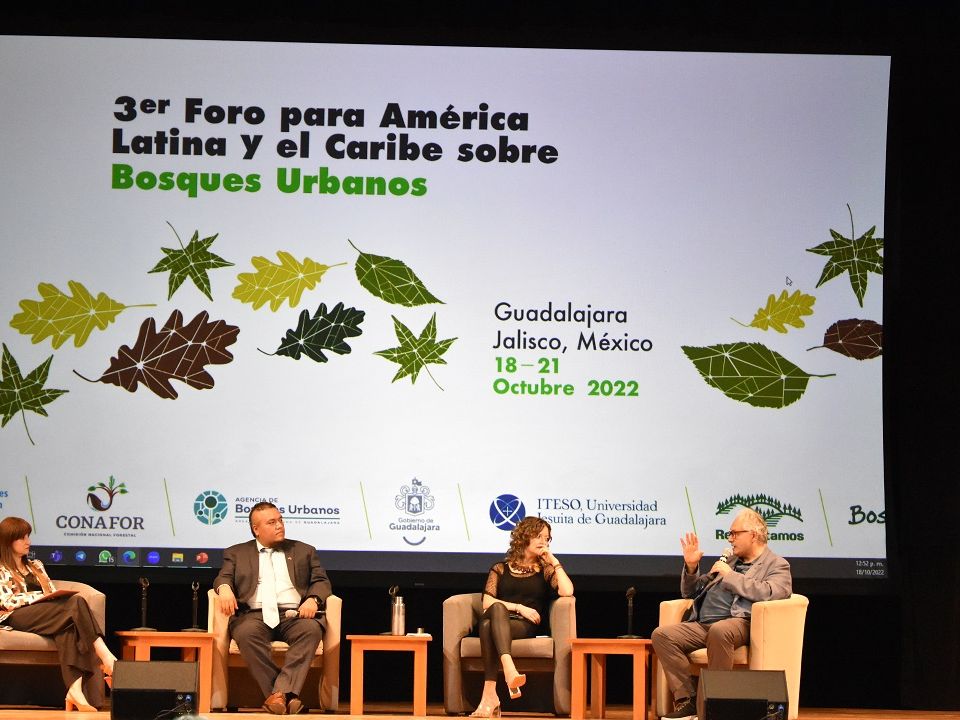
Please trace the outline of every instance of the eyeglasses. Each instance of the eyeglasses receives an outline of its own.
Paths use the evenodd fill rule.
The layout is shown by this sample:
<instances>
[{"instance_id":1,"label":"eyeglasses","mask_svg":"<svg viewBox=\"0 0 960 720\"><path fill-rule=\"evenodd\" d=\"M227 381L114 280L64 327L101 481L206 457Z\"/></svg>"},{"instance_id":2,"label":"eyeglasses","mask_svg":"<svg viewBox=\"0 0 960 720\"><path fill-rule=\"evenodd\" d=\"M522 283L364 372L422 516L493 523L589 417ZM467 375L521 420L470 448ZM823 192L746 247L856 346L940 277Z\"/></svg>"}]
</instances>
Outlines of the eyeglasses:
<instances>
[{"instance_id":1,"label":"eyeglasses","mask_svg":"<svg viewBox=\"0 0 960 720\"><path fill-rule=\"evenodd\" d=\"M736 538L739 534L747 532L754 532L751 530L736 530L734 531L729 531L724 535L728 541Z\"/></svg>"}]
</instances>

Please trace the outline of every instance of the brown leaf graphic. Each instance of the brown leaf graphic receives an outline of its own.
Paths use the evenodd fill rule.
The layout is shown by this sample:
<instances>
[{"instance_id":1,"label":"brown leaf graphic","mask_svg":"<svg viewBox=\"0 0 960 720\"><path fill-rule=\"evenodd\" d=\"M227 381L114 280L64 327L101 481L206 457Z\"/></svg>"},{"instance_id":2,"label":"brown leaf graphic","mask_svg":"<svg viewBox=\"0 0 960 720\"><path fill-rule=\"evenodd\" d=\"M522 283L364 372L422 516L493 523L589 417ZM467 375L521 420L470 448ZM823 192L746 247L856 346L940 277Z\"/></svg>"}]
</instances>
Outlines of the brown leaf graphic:
<instances>
[{"instance_id":1,"label":"brown leaf graphic","mask_svg":"<svg viewBox=\"0 0 960 720\"><path fill-rule=\"evenodd\" d=\"M881 355L883 347L883 329L881 325L871 320L854 319L840 320L830 326L825 333L823 345L810 348L825 347L843 355L860 360L871 359Z\"/></svg>"},{"instance_id":2,"label":"brown leaf graphic","mask_svg":"<svg viewBox=\"0 0 960 720\"><path fill-rule=\"evenodd\" d=\"M134 393L141 382L160 397L174 399L178 397L177 391L169 382L174 378L198 389L206 389L214 387L214 378L204 369L207 364L225 364L233 361L233 355L225 349L236 341L240 329L221 320L210 322L206 311L200 313L185 326L180 310L175 310L159 333L153 318L146 320L141 326L137 340L133 347L122 346L98 381L117 385Z\"/></svg>"}]
</instances>

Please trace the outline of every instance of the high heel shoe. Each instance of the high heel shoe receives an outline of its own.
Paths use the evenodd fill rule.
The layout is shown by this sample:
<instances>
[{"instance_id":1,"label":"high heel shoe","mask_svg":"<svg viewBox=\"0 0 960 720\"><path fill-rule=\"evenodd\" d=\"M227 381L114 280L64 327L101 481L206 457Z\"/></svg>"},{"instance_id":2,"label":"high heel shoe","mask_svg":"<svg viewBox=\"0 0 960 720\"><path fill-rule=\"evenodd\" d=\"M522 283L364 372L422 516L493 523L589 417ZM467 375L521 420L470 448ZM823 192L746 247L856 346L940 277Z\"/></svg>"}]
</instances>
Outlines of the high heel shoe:
<instances>
[{"instance_id":1,"label":"high heel shoe","mask_svg":"<svg viewBox=\"0 0 960 720\"><path fill-rule=\"evenodd\" d=\"M101 665L101 670L103 675L104 681L108 688L112 689L112 673L108 671L105 665Z\"/></svg>"},{"instance_id":2,"label":"high heel shoe","mask_svg":"<svg viewBox=\"0 0 960 720\"><path fill-rule=\"evenodd\" d=\"M481 703L473 713L471 713L470 717L483 718L501 718L501 708L499 702L494 705L489 705Z\"/></svg>"},{"instance_id":3,"label":"high heel shoe","mask_svg":"<svg viewBox=\"0 0 960 720\"><path fill-rule=\"evenodd\" d=\"M76 710L83 712L97 712L97 708L89 705L83 697L78 698L74 695L71 687L68 691L65 700L65 711L70 712Z\"/></svg>"},{"instance_id":4,"label":"high heel shoe","mask_svg":"<svg viewBox=\"0 0 960 720\"><path fill-rule=\"evenodd\" d=\"M520 689L526 682L526 674L519 674L511 681L507 683L510 699L513 700L519 698L522 694Z\"/></svg>"}]
</instances>

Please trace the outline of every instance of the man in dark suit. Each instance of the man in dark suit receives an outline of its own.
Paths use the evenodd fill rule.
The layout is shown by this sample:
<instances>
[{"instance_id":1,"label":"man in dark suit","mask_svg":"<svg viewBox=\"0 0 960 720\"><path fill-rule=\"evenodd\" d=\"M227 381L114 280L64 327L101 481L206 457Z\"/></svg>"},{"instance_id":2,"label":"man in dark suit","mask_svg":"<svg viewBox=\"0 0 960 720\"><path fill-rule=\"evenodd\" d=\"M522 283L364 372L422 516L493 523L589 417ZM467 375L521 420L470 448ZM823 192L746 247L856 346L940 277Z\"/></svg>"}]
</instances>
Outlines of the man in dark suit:
<instances>
[{"instance_id":1,"label":"man in dark suit","mask_svg":"<svg viewBox=\"0 0 960 720\"><path fill-rule=\"evenodd\" d=\"M230 617L229 630L252 674L265 696L264 711L279 715L300 713L304 707L299 696L325 627L324 603L332 591L331 584L319 562L315 548L304 543L286 539L283 518L278 508L270 502L260 502L251 509L249 519L254 540L229 547L224 552L223 566L213 585L217 595L217 610ZM270 643L275 640L285 641L289 646L282 670L273 663Z\"/></svg>"}]
</instances>

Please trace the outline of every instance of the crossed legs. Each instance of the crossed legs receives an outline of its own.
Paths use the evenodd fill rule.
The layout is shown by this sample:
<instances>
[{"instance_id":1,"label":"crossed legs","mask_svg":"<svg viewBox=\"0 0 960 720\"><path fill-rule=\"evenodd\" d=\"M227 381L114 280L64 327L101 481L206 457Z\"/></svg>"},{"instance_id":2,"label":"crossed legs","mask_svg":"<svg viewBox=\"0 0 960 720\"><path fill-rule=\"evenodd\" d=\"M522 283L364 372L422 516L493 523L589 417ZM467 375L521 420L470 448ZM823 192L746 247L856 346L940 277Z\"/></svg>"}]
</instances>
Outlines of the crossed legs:
<instances>
[{"instance_id":1,"label":"crossed legs","mask_svg":"<svg viewBox=\"0 0 960 720\"><path fill-rule=\"evenodd\" d=\"M689 670L688 653L703 648L707 649L709 670L732 670L735 649L749 643L750 618L729 618L712 623L687 622L655 628L651 636L652 644L676 700L695 697L696 691Z\"/></svg>"}]
</instances>

